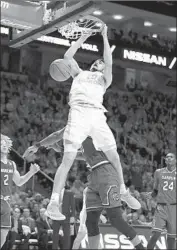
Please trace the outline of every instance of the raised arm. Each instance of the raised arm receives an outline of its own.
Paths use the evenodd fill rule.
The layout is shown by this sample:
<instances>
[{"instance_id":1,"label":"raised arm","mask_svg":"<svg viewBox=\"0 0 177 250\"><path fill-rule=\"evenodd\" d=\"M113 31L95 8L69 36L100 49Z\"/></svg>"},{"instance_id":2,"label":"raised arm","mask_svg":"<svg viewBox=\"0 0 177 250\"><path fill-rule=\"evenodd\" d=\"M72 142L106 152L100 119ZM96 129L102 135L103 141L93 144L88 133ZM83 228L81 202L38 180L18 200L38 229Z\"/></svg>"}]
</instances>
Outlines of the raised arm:
<instances>
[{"instance_id":1,"label":"raised arm","mask_svg":"<svg viewBox=\"0 0 177 250\"><path fill-rule=\"evenodd\" d=\"M103 28L102 32L103 40L104 49L103 56L104 62L105 64L104 75L106 82L106 86L107 88L111 85L112 81L112 54L111 49L109 44L107 31L108 27L105 25Z\"/></svg>"},{"instance_id":2,"label":"raised arm","mask_svg":"<svg viewBox=\"0 0 177 250\"><path fill-rule=\"evenodd\" d=\"M36 164L31 164L30 169L30 171L24 175L22 176L21 177L18 171L17 170L16 165L13 161L14 167L13 180L16 185L18 186L22 186L24 184L34 175L40 170L40 167Z\"/></svg>"},{"instance_id":3,"label":"raised arm","mask_svg":"<svg viewBox=\"0 0 177 250\"><path fill-rule=\"evenodd\" d=\"M75 59L73 58L77 51L90 35L91 34L84 34L74 43L73 44L66 52L64 55L64 59L67 59L69 62L71 69L71 75L73 78L77 76L82 70L79 66Z\"/></svg>"},{"instance_id":4,"label":"raised arm","mask_svg":"<svg viewBox=\"0 0 177 250\"><path fill-rule=\"evenodd\" d=\"M69 60L73 59L73 58L77 51L86 40L91 34L89 32L88 34L84 34L74 43L73 44L66 52L64 55L64 59L68 59Z\"/></svg>"}]
</instances>

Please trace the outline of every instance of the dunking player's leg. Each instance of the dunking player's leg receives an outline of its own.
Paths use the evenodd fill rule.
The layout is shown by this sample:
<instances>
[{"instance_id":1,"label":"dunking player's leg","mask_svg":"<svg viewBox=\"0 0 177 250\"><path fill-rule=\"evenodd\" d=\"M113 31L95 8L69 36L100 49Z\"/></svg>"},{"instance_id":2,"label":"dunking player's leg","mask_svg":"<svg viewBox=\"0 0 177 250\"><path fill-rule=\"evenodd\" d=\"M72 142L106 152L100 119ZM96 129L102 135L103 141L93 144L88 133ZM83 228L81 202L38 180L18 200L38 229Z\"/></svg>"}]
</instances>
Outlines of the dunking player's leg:
<instances>
[{"instance_id":1,"label":"dunking player's leg","mask_svg":"<svg viewBox=\"0 0 177 250\"><path fill-rule=\"evenodd\" d=\"M92 131L91 131L94 144L98 147L97 148L102 150L106 156L109 161L115 169L117 173L117 177L120 187L120 189L121 199L127 203L129 207L136 210L140 209L141 206L139 202L132 196L131 196L129 192L126 188L124 181L122 166L120 160L119 153L118 155L117 149L116 142L111 130L108 125L106 121L106 119L104 113L100 111L97 111L97 117L99 117L99 123L98 121L94 123L94 127Z\"/></svg>"},{"instance_id":2,"label":"dunking player's leg","mask_svg":"<svg viewBox=\"0 0 177 250\"><path fill-rule=\"evenodd\" d=\"M130 208L138 210L141 206L139 202L132 196L131 196L129 192L126 188L124 181L123 173L119 155L116 148L111 148L113 149L108 150L103 147L102 150L105 154L109 161L116 169L118 173L117 177L119 181L120 185L120 188L121 200L127 203L127 204Z\"/></svg>"},{"instance_id":3,"label":"dunking player's leg","mask_svg":"<svg viewBox=\"0 0 177 250\"><path fill-rule=\"evenodd\" d=\"M59 167L55 175L53 189L50 202L47 208L47 214L51 219L56 220L63 220L66 218L65 217L59 210L59 203L63 202L60 196L61 196L62 189L64 188L67 177L67 175L76 157L77 151L80 146L78 144L72 143L66 140L64 144L65 150L61 165ZM61 177L62 175L62 179Z\"/></svg>"}]
</instances>

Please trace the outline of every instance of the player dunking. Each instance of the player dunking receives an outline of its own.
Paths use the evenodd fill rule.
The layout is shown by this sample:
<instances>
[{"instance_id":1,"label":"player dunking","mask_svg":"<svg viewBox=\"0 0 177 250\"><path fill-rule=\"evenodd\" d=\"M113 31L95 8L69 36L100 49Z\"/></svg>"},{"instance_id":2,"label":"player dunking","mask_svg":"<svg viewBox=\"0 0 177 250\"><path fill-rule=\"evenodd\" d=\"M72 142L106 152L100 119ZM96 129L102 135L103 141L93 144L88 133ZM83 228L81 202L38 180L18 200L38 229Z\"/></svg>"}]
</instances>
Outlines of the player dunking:
<instances>
[{"instance_id":1,"label":"player dunking","mask_svg":"<svg viewBox=\"0 0 177 250\"><path fill-rule=\"evenodd\" d=\"M82 144L83 152L81 152L76 156L80 158L84 158L89 165L91 170L88 187L84 190L83 199L83 208L80 214L80 225L77 237L73 245L73 249L78 249L82 240L88 231L89 245L89 249L97 249L101 248L100 243L100 235L98 223L99 221L100 215L103 209L106 209L108 216L113 227L114 227L126 236L132 243L136 249L144 249L134 229L125 222L122 217L121 206L120 184L117 176L117 172L115 168L111 165L105 155L102 151L97 151L95 148L91 137L87 137ZM51 148L58 152L58 148L57 144L52 144L62 139L62 130L49 136L40 142L39 145ZM30 147L30 152L36 152L37 150L36 146ZM140 203L139 206L140 209Z\"/></svg>"},{"instance_id":2,"label":"player dunking","mask_svg":"<svg viewBox=\"0 0 177 250\"><path fill-rule=\"evenodd\" d=\"M176 197L176 158L175 154L169 152L166 156L165 160L166 164L166 168L164 168L156 170L154 178L155 178L154 183L154 189L152 193L152 197L156 197L157 202L157 206L154 219L153 232L153 234L148 244L147 249L154 249L155 246L157 241L161 234L166 228L167 232L167 249L176 249L175 243L176 233L176 202L177 204Z\"/></svg>"},{"instance_id":3,"label":"player dunking","mask_svg":"<svg viewBox=\"0 0 177 250\"><path fill-rule=\"evenodd\" d=\"M11 214L10 202L11 198L12 182L14 182L17 186L21 186L27 182L33 175L39 171L39 166L36 164L31 164L30 170L26 175L22 176L20 176L20 175L16 168L16 164L8 159L8 154L12 146L12 142L10 138L6 136L1 134L1 247L3 246L6 240L7 234L11 227L11 219L10 212Z\"/></svg>"},{"instance_id":4,"label":"player dunking","mask_svg":"<svg viewBox=\"0 0 177 250\"><path fill-rule=\"evenodd\" d=\"M104 113L106 111L102 104L103 102L103 97L107 89L110 85L112 81L112 54L107 35L107 27L106 24L103 28L102 32L104 48L103 60L97 60L91 67L90 71L84 71L80 69L77 63L73 58L76 52L90 35L91 34L83 34L67 51L63 58L67 59L71 69L71 76L73 77L73 81L70 92L69 99L70 110L68 118L68 122L64 134L64 155L61 164L57 170L55 176L52 194L47 210L51 219L58 220L64 220L65 216L60 213L58 203L61 191L64 187L68 173L77 155L77 151L81 146L82 142L90 135L93 139L94 145L105 153L107 157L116 170L120 185L120 191L123 199L132 207L139 207L137 200L132 197L126 188L124 182L122 168L117 150L116 143L112 133L106 122L106 117Z\"/></svg>"}]
</instances>

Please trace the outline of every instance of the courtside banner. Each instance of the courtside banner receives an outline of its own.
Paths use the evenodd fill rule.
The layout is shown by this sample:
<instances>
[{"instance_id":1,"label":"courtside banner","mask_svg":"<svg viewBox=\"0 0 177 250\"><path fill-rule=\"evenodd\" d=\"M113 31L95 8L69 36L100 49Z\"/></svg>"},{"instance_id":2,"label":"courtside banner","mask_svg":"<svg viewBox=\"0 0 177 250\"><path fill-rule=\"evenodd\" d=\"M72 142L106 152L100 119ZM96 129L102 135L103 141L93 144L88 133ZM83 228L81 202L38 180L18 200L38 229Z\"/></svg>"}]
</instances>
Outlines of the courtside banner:
<instances>
[{"instance_id":1,"label":"courtside banner","mask_svg":"<svg viewBox=\"0 0 177 250\"><path fill-rule=\"evenodd\" d=\"M102 249L134 249L133 245L131 243L126 237L126 236L120 233L110 225L100 225L101 239L101 240ZM151 235L151 230L149 227L143 226L134 226L134 227L143 243L144 247L146 247ZM166 244L166 235L164 234L162 235L161 235L156 245L156 249L162 249L160 250L167 249ZM83 241L82 241L81 245L81 249L88 249L87 245L88 247L87 235Z\"/></svg>"}]
</instances>

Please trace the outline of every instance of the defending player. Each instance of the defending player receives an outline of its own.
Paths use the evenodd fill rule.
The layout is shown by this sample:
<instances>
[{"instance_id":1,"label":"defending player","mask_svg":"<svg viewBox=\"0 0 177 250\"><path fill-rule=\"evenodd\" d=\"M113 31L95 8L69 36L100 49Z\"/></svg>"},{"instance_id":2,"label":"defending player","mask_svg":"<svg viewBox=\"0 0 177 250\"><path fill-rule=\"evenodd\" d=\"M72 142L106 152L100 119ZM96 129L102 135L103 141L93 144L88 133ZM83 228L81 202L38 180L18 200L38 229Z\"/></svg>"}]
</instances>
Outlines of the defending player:
<instances>
[{"instance_id":1,"label":"defending player","mask_svg":"<svg viewBox=\"0 0 177 250\"><path fill-rule=\"evenodd\" d=\"M144 249L134 229L125 222L122 217L121 206L120 184L117 177L117 172L113 166L109 162L103 152L96 150L93 143L91 138L89 136L82 144L83 152L76 156L83 159L83 156L91 168L91 172L88 187L84 190L83 201L83 208L80 214L80 225L77 237L74 242L73 249L78 249L82 240L88 231L89 245L89 249L100 249L100 235L98 223L103 208L106 209L108 216L113 227L114 227L126 236L132 243L136 249ZM56 144L50 145L56 142L58 136L58 140L62 138L62 132L58 131L45 139L39 143L42 146L52 148L56 151L60 151L60 147ZM30 147L30 154L37 151L37 146ZM87 230L86 228L85 221L87 225ZM139 203L139 208L141 207Z\"/></svg>"},{"instance_id":2,"label":"defending player","mask_svg":"<svg viewBox=\"0 0 177 250\"><path fill-rule=\"evenodd\" d=\"M12 186L12 182L14 182L17 186L21 186L27 182L33 175L39 171L39 166L36 164L31 164L30 170L26 175L22 176L20 176L20 175L16 168L16 164L8 159L8 154L12 146L12 142L10 138L6 136L1 134L1 247L4 245L8 232L11 227L11 215L10 217L11 212L10 203Z\"/></svg>"},{"instance_id":3,"label":"defending player","mask_svg":"<svg viewBox=\"0 0 177 250\"><path fill-rule=\"evenodd\" d=\"M155 246L157 241L161 234L166 228L167 232L167 249L176 249L175 243L176 233L176 202L177 204L176 197L176 158L175 154L169 152L166 156L165 160L166 164L166 168L158 169L155 171L154 182L154 189L152 193L152 197L156 197L157 202L157 206L155 214L153 230L152 229L153 233L152 236L148 244L147 249L154 249Z\"/></svg>"},{"instance_id":4,"label":"defending player","mask_svg":"<svg viewBox=\"0 0 177 250\"><path fill-rule=\"evenodd\" d=\"M102 32L104 48L103 60L97 60L91 67L90 71L84 71L80 69L77 63L73 58L75 54L80 47L91 34L84 34L75 44L71 46L63 57L68 60L71 68L71 76L73 77L73 81L69 97L70 113L69 111L68 122L64 134L64 154L61 165L59 167L55 175L54 184L51 199L46 211L50 214L50 217L56 220L64 220L65 216L60 213L58 204L61 191L64 187L68 173L77 155L77 151L81 146L82 142L90 135L93 139L94 145L105 153L107 157L116 170L120 185L120 191L129 206L137 207L136 200L132 198L128 191L126 189L124 182L122 168L117 150L116 143L112 133L106 122L105 109L103 106L103 97L107 89L110 85L112 81L112 54L107 35L107 26L105 25Z\"/></svg>"}]
</instances>

